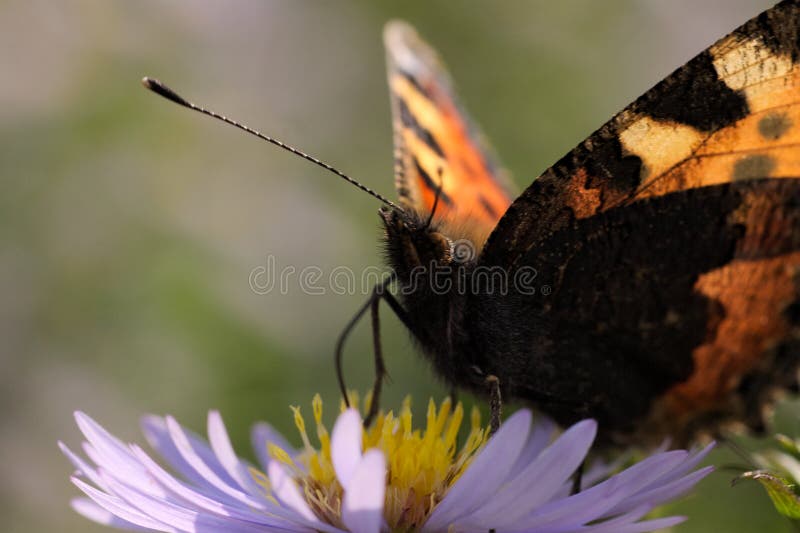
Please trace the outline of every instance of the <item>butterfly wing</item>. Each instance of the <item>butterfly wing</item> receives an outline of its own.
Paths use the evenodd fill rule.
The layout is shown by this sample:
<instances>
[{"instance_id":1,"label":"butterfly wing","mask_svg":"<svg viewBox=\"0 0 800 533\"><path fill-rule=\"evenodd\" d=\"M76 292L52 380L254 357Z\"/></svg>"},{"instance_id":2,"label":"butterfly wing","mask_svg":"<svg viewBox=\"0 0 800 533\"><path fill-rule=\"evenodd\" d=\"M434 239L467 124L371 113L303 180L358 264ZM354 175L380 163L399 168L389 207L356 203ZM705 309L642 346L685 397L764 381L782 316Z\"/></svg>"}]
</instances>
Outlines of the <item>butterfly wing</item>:
<instances>
[{"instance_id":1,"label":"butterfly wing","mask_svg":"<svg viewBox=\"0 0 800 533\"><path fill-rule=\"evenodd\" d=\"M640 199L705 186L759 178L800 177L800 1L785 0L742 26L678 69L614 117L540 176L517 198L487 242L484 263L513 265L519 256L553 231L572 220L585 218L618 206L628 205Z\"/></svg>"},{"instance_id":2,"label":"butterfly wing","mask_svg":"<svg viewBox=\"0 0 800 533\"><path fill-rule=\"evenodd\" d=\"M592 353L597 358L640 369L635 377L657 394L659 401L648 404L651 415L680 426L714 413L754 414L770 386L790 379L800 357L800 185L800 1L786 0L754 18L687 63L634 102L535 180L510 207L486 243L478 264L490 267L499 265L513 272L526 265L540 272L536 282L553 290L547 299L540 293L526 301L537 322L552 326L551 362L568 351ZM589 354L584 367L563 371L573 377L591 369ZM611 378L604 391L615 391Z\"/></svg>"},{"instance_id":3,"label":"butterfly wing","mask_svg":"<svg viewBox=\"0 0 800 533\"><path fill-rule=\"evenodd\" d=\"M395 152L395 182L402 204L424 214L430 214L439 186L441 190L436 215L473 237L479 248L514 198L513 189L483 135L459 105L451 81L437 55L406 22L394 21L387 24L384 34L393 120Z\"/></svg>"}]
</instances>

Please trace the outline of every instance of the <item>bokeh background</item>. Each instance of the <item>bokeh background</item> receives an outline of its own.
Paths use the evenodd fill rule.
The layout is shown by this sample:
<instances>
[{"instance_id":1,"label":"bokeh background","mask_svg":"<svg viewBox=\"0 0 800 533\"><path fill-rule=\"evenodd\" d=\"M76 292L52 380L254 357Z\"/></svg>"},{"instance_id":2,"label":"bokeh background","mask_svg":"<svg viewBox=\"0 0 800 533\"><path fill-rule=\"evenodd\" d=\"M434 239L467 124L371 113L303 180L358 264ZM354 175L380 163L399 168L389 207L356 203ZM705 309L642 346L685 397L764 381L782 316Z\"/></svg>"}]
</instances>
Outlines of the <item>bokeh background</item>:
<instances>
[{"instance_id":1,"label":"bokeh background","mask_svg":"<svg viewBox=\"0 0 800 533\"><path fill-rule=\"evenodd\" d=\"M305 294L295 279L285 292L254 293L249 275L274 256L277 268L318 266L327 276L337 265L359 271L379 263L377 202L308 163L155 97L138 84L143 75L158 77L192 98L323 158L377 190L392 196L392 144L380 30L388 18L405 17L440 51L458 83L463 100L484 127L521 188L623 106L723 34L770 5L770 0L657 1L369 2L230 1L74 1L6 0L0 4L0 357L0 514L5 532L102 531L70 511L68 500L79 493L68 481L71 468L55 447L59 438L74 446L80 441L71 412L82 409L125 439L140 439L136 423L143 412L170 413L202 432L208 408L221 409L238 449L248 454L248 426L263 418L294 436L288 404L308 405L314 392L321 392L331 412L338 403L332 364L333 341L365 295ZM733 473L717 472L677 508L692 517L679 531L791 531L756 485L728 486ZM410 391L418 404L446 393L415 353L400 325L387 312L383 321L391 383L386 389L384 405L395 406ZM347 373L352 386L365 390L371 382L370 338L366 323L359 327L347 351ZM733 455L721 450L716 462L733 461Z\"/></svg>"}]
</instances>

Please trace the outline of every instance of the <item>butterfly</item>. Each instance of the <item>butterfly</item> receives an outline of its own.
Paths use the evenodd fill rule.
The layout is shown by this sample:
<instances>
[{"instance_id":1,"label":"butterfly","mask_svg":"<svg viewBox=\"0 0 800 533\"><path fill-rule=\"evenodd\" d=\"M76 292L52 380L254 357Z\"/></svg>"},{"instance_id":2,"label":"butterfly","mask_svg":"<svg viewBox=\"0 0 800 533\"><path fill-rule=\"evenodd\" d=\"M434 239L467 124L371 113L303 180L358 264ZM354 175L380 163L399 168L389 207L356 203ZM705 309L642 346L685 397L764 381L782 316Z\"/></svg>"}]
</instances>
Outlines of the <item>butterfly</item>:
<instances>
[{"instance_id":1,"label":"butterfly","mask_svg":"<svg viewBox=\"0 0 800 533\"><path fill-rule=\"evenodd\" d=\"M499 424L499 405L508 399L532 404L564 426L590 416L599 422L598 444L656 443L669 434L677 445L732 422L762 429L765 409L777 391L796 387L800 353L800 0L784 0L725 36L622 110L518 194L480 130L460 105L439 55L405 22L389 22L384 33L394 130L396 203L311 156L216 113L192 104L157 80L144 78L144 85L165 98L238 127L329 170L379 199L387 262L392 272L348 323L335 346L339 385L347 399L341 365L344 342L356 323L369 311L373 323L376 376L369 419L377 413L385 369L380 338L379 304L385 301L409 331L437 374L452 387L490 397L493 429Z\"/></svg>"},{"instance_id":2,"label":"butterfly","mask_svg":"<svg viewBox=\"0 0 800 533\"><path fill-rule=\"evenodd\" d=\"M566 426L584 417L596 417L604 442L640 442L670 435L680 442L734 420L761 428L764 406L776 389L796 385L800 348L800 16L800 1L787 0L759 15L692 59L611 119L518 194L480 131L459 104L451 81L435 51L404 22L390 22L384 32L394 128L395 182L401 208L382 208L387 260L396 275L398 296L378 291L403 321L439 376L452 386L482 395L495 391L499 397L531 403Z\"/></svg>"}]
</instances>

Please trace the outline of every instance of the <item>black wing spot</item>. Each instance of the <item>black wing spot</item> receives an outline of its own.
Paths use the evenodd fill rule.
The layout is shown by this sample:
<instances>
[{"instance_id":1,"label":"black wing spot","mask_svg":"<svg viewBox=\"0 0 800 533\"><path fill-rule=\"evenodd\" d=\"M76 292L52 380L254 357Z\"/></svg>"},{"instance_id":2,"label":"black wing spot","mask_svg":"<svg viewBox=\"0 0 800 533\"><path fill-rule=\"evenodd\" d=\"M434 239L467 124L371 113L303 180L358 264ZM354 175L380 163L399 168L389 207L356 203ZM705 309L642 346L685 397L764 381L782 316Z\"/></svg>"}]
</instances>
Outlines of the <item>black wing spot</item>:
<instances>
[{"instance_id":1,"label":"black wing spot","mask_svg":"<svg viewBox=\"0 0 800 533\"><path fill-rule=\"evenodd\" d=\"M672 121L688 125L704 132L712 132L734 123L748 115L749 110L746 98L741 92L731 89L719 76L713 64L711 52L706 50L679 69L635 103L636 110L659 120Z\"/></svg>"},{"instance_id":2,"label":"black wing spot","mask_svg":"<svg viewBox=\"0 0 800 533\"><path fill-rule=\"evenodd\" d=\"M397 187L397 191L399 196L402 198L410 198L411 196L411 192L409 188L401 185Z\"/></svg>"},{"instance_id":3,"label":"black wing spot","mask_svg":"<svg viewBox=\"0 0 800 533\"><path fill-rule=\"evenodd\" d=\"M490 217L495 218L499 218L499 214L497 212L483 195L479 195L478 199L480 204Z\"/></svg>"},{"instance_id":4,"label":"black wing spot","mask_svg":"<svg viewBox=\"0 0 800 533\"><path fill-rule=\"evenodd\" d=\"M435 194L438 193L441 201L450 206L453 206L453 200L448 194L443 191L439 191L439 186L432 180L430 176L419 163L418 159L414 158L413 159L414 164L418 173L422 179L423 183L429 190Z\"/></svg>"},{"instance_id":5,"label":"black wing spot","mask_svg":"<svg viewBox=\"0 0 800 533\"><path fill-rule=\"evenodd\" d=\"M777 140L791 128L792 124L791 119L784 113L770 113L765 116L759 121L758 126L759 132L764 139L771 140Z\"/></svg>"},{"instance_id":6,"label":"black wing spot","mask_svg":"<svg viewBox=\"0 0 800 533\"><path fill-rule=\"evenodd\" d=\"M587 188L600 187L607 183L616 191L634 191L641 183L643 164L641 158L635 155L624 155L621 143L618 137L614 136L594 145L591 150L591 156L586 159L586 169L589 177Z\"/></svg>"},{"instance_id":7,"label":"black wing spot","mask_svg":"<svg viewBox=\"0 0 800 533\"><path fill-rule=\"evenodd\" d=\"M406 127L412 130L418 138L422 141L434 152L440 157L445 158L443 150L428 130L421 126L411 112L406 103L402 98L397 99L401 123Z\"/></svg>"},{"instance_id":8,"label":"black wing spot","mask_svg":"<svg viewBox=\"0 0 800 533\"><path fill-rule=\"evenodd\" d=\"M772 157L765 155L758 154L744 157L735 163L732 177L734 181L741 181L757 179L768 178L776 166L776 162Z\"/></svg>"},{"instance_id":9,"label":"black wing spot","mask_svg":"<svg viewBox=\"0 0 800 533\"><path fill-rule=\"evenodd\" d=\"M404 70L398 69L398 73L412 85L419 93L423 95L430 100L431 96L426 88L420 83L419 79L410 74Z\"/></svg>"}]
</instances>

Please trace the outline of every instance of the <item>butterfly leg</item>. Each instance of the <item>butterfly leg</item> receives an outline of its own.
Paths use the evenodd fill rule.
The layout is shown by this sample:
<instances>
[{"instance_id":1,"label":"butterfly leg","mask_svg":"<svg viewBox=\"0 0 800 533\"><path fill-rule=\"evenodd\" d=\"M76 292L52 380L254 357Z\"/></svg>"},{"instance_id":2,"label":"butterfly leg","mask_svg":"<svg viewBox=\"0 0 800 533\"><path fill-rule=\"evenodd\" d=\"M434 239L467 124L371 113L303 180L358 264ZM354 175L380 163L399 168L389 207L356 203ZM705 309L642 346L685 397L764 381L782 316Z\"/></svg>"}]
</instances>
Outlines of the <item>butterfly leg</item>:
<instances>
[{"instance_id":1,"label":"butterfly leg","mask_svg":"<svg viewBox=\"0 0 800 533\"><path fill-rule=\"evenodd\" d=\"M492 436L499 429L501 420L502 400L501 395L499 378L493 375L486 376L486 383L489 388L490 398L490 429L489 436Z\"/></svg>"},{"instance_id":2,"label":"butterfly leg","mask_svg":"<svg viewBox=\"0 0 800 533\"><path fill-rule=\"evenodd\" d=\"M371 301L371 313L375 370L375 374L369 411L364 421L365 428L370 426L375 417L378 413L380 405L380 397L383 381L386 375L386 369L382 351L382 346L380 338L379 306L382 294L376 291L375 296Z\"/></svg>"},{"instance_id":3,"label":"butterfly leg","mask_svg":"<svg viewBox=\"0 0 800 533\"><path fill-rule=\"evenodd\" d=\"M342 331L337 342L335 354L335 364L338 384L346 405L350 406L342 365L344 344L355 326L369 309L371 312L375 368L376 372L372 392L372 397L369 411L365 419L365 426L369 426L378 412L380 405L380 396L383 380L386 376L386 370L382 352L382 345L380 339L379 306L381 299L385 300L404 325L414 333L407 312L391 293L386 290L393 279L390 277L382 283L375 286L374 290L367 301L363 304Z\"/></svg>"},{"instance_id":4,"label":"butterfly leg","mask_svg":"<svg viewBox=\"0 0 800 533\"><path fill-rule=\"evenodd\" d=\"M415 336L419 337L416 329L412 323L407 312L391 293L383 291L382 293L382 297L405 327Z\"/></svg>"},{"instance_id":5,"label":"butterfly leg","mask_svg":"<svg viewBox=\"0 0 800 533\"><path fill-rule=\"evenodd\" d=\"M392 310L405 326L413 333L415 333L410 320L406 311L393 295L386 290L388 283L383 284L376 286L374 296L371 302L372 328L373 334L373 343L375 363L375 379L372 391L372 398L369 411L364 421L365 426L369 426L378 412L380 405L380 396L383 380L388 376L383 358L380 336L379 306L381 299L385 300Z\"/></svg>"},{"instance_id":6,"label":"butterfly leg","mask_svg":"<svg viewBox=\"0 0 800 533\"><path fill-rule=\"evenodd\" d=\"M361 319L366 312L373 306L373 302L379 301L385 287L391 282L391 277L381 284L376 286L369 298L358 310L345 327L338 338L335 350L335 364L338 384L346 405L350 407L342 366L344 344L355 326ZM373 403L377 400L373 397Z\"/></svg>"},{"instance_id":7,"label":"butterfly leg","mask_svg":"<svg viewBox=\"0 0 800 533\"><path fill-rule=\"evenodd\" d=\"M752 453L743 448L734 438L734 436L728 433L724 433L719 431L715 431L713 436L714 440L725 446L743 461L744 465L742 467L743 470L747 469L754 470L758 469L759 467Z\"/></svg>"}]
</instances>

